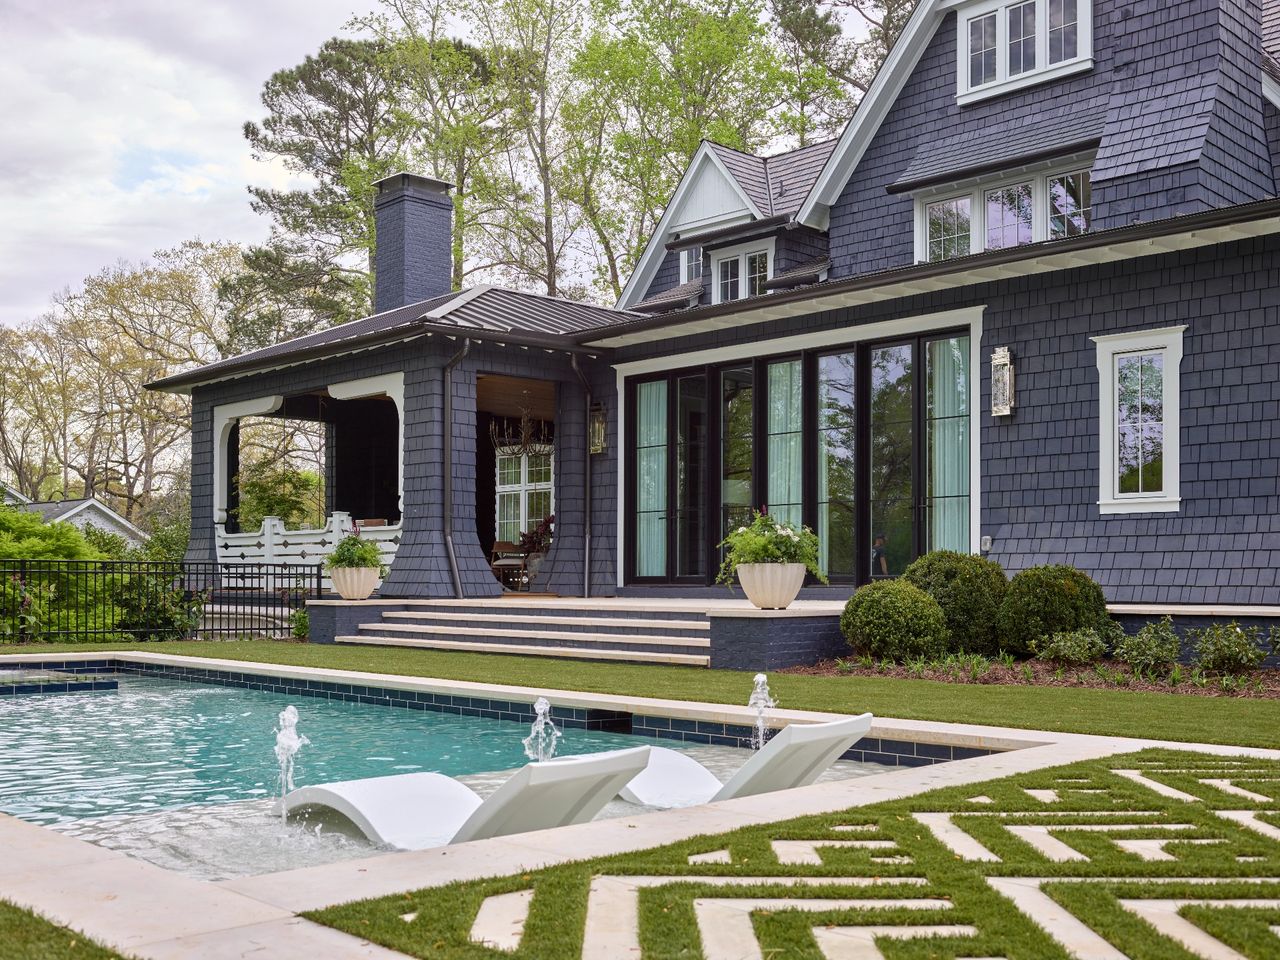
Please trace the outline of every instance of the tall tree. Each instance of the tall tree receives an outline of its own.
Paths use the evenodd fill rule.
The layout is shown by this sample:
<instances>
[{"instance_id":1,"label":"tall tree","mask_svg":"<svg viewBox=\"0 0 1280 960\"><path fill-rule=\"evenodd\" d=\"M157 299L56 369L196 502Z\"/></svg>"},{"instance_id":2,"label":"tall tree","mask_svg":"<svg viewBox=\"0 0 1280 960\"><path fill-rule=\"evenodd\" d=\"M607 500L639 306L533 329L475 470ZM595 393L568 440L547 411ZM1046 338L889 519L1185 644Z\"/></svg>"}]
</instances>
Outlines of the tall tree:
<instances>
[{"instance_id":1,"label":"tall tree","mask_svg":"<svg viewBox=\"0 0 1280 960\"><path fill-rule=\"evenodd\" d=\"M840 56L827 58L826 48L819 44L810 48L810 55L816 62L825 66L860 95L867 91L898 37L917 6L918 0L822 0L823 5L846 14L846 31L857 37Z\"/></svg>"},{"instance_id":2,"label":"tall tree","mask_svg":"<svg viewBox=\"0 0 1280 960\"><path fill-rule=\"evenodd\" d=\"M860 92L846 80L856 72L858 44L844 37L839 17L831 10L824 8L820 0L768 0L773 29L782 62L782 103L778 118L781 131L798 147L834 136L853 114Z\"/></svg>"}]
</instances>

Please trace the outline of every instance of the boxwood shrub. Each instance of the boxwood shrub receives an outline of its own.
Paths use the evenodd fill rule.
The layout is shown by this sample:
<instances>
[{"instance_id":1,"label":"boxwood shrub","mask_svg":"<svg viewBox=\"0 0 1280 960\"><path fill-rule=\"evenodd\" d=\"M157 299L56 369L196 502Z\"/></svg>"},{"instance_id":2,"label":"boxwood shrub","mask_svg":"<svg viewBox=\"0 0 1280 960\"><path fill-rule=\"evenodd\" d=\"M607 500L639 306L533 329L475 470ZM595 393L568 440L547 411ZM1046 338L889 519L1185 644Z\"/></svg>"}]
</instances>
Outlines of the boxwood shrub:
<instances>
[{"instance_id":1,"label":"boxwood shrub","mask_svg":"<svg viewBox=\"0 0 1280 960\"><path fill-rule=\"evenodd\" d=\"M905 570L902 578L923 590L935 599L942 609L950 636L950 644L955 650L992 656L1000 650L1000 642L996 627L998 612L1008 588L1008 581L1003 569L998 563L979 556L949 551L934 551L919 558Z\"/></svg>"},{"instance_id":2,"label":"boxwood shrub","mask_svg":"<svg viewBox=\"0 0 1280 960\"><path fill-rule=\"evenodd\" d=\"M1104 595L1100 587L1087 575L1073 567L1062 565L1046 565L1021 571L1012 578L998 614L997 626L1002 648L1015 656L1027 656L1030 652L1034 641L1049 635L1089 628L1111 633Z\"/></svg>"},{"instance_id":3,"label":"boxwood shrub","mask_svg":"<svg viewBox=\"0 0 1280 960\"><path fill-rule=\"evenodd\" d=\"M880 659L904 660L921 657L933 659L942 656L947 651L948 635L944 614L938 602L914 584L901 579L872 582L859 589L847 603L840 622L843 634L855 651Z\"/></svg>"}]
</instances>

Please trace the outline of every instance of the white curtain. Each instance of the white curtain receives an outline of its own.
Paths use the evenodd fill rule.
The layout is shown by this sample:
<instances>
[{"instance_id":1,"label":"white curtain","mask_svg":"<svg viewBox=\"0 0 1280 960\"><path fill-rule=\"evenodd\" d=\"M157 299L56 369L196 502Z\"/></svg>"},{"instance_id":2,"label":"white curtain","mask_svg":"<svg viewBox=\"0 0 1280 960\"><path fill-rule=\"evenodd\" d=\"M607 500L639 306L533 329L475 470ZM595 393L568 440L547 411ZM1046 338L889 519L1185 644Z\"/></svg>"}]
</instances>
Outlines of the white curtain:
<instances>
[{"instance_id":1,"label":"white curtain","mask_svg":"<svg viewBox=\"0 0 1280 960\"><path fill-rule=\"evenodd\" d=\"M801 363L798 359L770 364L768 370L768 413L767 422L768 444L767 448L768 464L767 506L774 519L788 522L799 528L802 523L802 421Z\"/></svg>"},{"instance_id":2,"label":"white curtain","mask_svg":"<svg viewBox=\"0 0 1280 960\"><path fill-rule=\"evenodd\" d=\"M660 577L666 575L667 522L667 381L639 383L636 390L636 520L635 575Z\"/></svg>"},{"instance_id":3,"label":"white curtain","mask_svg":"<svg viewBox=\"0 0 1280 960\"><path fill-rule=\"evenodd\" d=\"M928 345L929 387L929 456L930 548L952 550L964 553L971 552L969 524L970 512L970 497L969 337L931 341Z\"/></svg>"}]
</instances>

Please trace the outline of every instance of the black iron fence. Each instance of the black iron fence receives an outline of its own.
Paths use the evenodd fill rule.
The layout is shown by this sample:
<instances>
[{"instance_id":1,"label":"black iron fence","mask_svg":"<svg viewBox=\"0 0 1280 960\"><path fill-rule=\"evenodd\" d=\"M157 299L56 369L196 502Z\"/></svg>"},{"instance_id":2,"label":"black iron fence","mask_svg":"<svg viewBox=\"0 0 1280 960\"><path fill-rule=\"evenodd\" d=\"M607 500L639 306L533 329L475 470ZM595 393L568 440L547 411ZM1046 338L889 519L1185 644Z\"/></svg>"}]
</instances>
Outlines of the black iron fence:
<instances>
[{"instance_id":1,"label":"black iron fence","mask_svg":"<svg viewBox=\"0 0 1280 960\"><path fill-rule=\"evenodd\" d=\"M320 565L127 561L0 560L0 643L40 643L132 640L149 641L184 639L285 638L294 632L294 614L321 594L323 573Z\"/></svg>"}]
</instances>

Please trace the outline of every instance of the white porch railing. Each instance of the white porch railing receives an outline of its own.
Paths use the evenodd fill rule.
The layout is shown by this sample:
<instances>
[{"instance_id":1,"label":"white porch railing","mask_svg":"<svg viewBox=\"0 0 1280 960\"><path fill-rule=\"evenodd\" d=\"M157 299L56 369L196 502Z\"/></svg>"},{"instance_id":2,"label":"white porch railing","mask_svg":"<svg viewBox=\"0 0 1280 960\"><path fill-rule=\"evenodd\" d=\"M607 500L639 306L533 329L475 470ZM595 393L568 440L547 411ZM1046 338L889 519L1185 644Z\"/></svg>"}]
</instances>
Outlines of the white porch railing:
<instances>
[{"instance_id":1,"label":"white porch railing","mask_svg":"<svg viewBox=\"0 0 1280 960\"><path fill-rule=\"evenodd\" d=\"M279 517L265 517L259 530L228 533L224 524L215 524L215 539L218 562L227 564L246 563L314 565L323 562L340 540L357 530L349 513L339 511L331 515L322 529L287 530ZM360 536L377 544L383 563L389 566L393 562L400 540L401 528L398 524L394 526L360 528ZM327 575L323 579L323 586L329 590L332 586Z\"/></svg>"}]
</instances>

